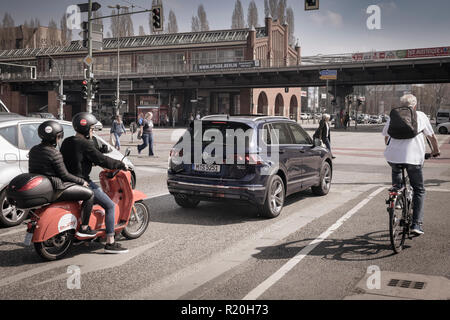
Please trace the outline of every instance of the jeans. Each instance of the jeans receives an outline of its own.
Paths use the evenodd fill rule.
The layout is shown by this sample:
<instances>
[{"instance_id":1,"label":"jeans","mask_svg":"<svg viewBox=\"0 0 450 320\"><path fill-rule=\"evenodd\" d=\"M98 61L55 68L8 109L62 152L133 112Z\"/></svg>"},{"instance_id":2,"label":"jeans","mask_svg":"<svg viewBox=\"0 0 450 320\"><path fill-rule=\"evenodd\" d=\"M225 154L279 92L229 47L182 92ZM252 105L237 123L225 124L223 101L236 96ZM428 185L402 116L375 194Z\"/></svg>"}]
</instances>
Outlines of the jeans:
<instances>
[{"instance_id":1,"label":"jeans","mask_svg":"<svg viewBox=\"0 0 450 320\"><path fill-rule=\"evenodd\" d=\"M329 138L325 138L324 140L323 138L323 141L329 151L331 152L331 148L330 143L328 139Z\"/></svg>"},{"instance_id":2,"label":"jeans","mask_svg":"<svg viewBox=\"0 0 450 320\"><path fill-rule=\"evenodd\" d=\"M119 133L115 132L114 133L115 139L116 143L115 141L115 146L116 148L120 148L120 137L122 134L122 132Z\"/></svg>"},{"instance_id":3,"label":"jeans","mask_svg":"<svg viewBox=\"0 0 450 320\"><path fill-rule=\"evenodd\" d=\"M423 224L424 210L425 191L422 170L423 166L421 165L403 164L406 168L407 173L413 190L413 224ZM402 182L401 169L398 164L388 162L392 169L392 184L397 186L402 187Z\"/></svg>"},{"instance_id":4,"label":"jeans","mask_svg":"<svg viewBox=\"0 0 450 320\"><path fill-rule=\"evenodd\" d=\"M149 156L153 156L154 155L153 148L153 134L151 133L143 133L142 136L143 143L142 145L138 145L138 153L140 154L142 150L149 146Z\"/></svg>"},{"instance_id":5,"label":"jeans","mask_svg":"<svg viewBox=\"0 0 450 320\"><path fill-rule=\"evenodd\" d=\"M111 236L115 235L114 229L115 225L115 203L111 200L107 194L103 192L101 188L93 182L91 180L89 183L89 187L93 190L94 194L94 203L99 205L105 209L105 215L106 235Z\"/></svg>"}]
</instances>

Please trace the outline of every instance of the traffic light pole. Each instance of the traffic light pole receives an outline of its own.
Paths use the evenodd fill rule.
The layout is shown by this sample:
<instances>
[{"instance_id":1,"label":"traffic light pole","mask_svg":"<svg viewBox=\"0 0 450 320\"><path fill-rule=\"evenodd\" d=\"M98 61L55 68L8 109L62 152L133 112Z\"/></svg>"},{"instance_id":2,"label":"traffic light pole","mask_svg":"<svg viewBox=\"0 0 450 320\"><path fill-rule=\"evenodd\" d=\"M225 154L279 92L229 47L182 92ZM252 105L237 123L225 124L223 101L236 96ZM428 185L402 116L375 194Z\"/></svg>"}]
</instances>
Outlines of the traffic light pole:
<instances>
[{"instance_id":1,"label":"traffic light pole","mask_svg":"<svg viewBox=\"0 0 450 320\"><path fill-rule=\"evenodd\" d=\"M92 0L89 0L88 7L88 56L92 58ZM92 72L92 65L91 63L88 67L88 71L89 75L88 84L87 106L87 112L92 113L92 80L91 82L92 76L91 78Z\"/></svg>"}]
</instances>

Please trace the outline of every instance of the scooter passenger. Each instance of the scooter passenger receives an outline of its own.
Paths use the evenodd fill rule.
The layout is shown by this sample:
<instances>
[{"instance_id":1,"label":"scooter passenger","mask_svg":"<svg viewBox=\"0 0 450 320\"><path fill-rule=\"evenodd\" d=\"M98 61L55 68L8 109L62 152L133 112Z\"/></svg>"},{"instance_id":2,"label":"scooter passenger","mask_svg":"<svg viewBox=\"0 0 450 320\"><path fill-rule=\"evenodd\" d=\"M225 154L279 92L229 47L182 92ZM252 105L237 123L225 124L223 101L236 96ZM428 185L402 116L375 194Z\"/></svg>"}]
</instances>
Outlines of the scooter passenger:
<instances>
[{"instance_id":1,"label":"scooter passenger","mask_svg":"<svg viewBox=\"0 0 450 320\"><path fill-rule=\"evenodd\" d=\"M94 203L98 204L104 208L106 213L105 218L106 230L107 238L104 253L125 253L129 250L114 241L115 234L114 229L115 225L115 204L109 197L98 185L91 180L89 176L94 165L113 170L115 169L128 170L128 167L122 162L106 156L97 149L92 139L95 124L97 123L96 117L90 113L86 112L82 112L75 115L72 121L73 127L77 135L65 139L61 147L61 152L63 156L65 165L70 173L87 181L94 194Z\"/></svg>"},{"instance_id":2,"label":"scooter passenger","mask_svg":"<svg viewBox=\"0 0 450 320\"><path fill-rule=\"evenodd\" d=\"M94 193L88 187L88 183L83 179L69 173L64 163L62 154L58 151L57 146L63 138L64 134L63 127L56 121L50 120L42 123L38 128L38 135L43 141L31 149L29 153L29 172L47 176L51 182L55 193L53 202L70 201L82 201L81 209L82 217L82 224L76 234L81 237L88 238L93 238L97 234L88 225L94 201Z\"/></svg>"}]
</instances>

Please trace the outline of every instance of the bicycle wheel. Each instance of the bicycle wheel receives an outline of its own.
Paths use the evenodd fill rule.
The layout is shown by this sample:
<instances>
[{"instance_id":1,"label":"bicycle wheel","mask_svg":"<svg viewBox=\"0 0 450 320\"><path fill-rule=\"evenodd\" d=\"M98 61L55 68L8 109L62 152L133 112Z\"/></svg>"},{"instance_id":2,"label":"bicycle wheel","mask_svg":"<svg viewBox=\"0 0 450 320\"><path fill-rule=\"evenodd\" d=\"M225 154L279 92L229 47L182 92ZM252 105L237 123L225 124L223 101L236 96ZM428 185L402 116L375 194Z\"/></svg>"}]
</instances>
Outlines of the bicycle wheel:
<instances>
[{"instance_id":1,"label":"bicycle wheel","mask_svg":"<svg viewBox=\"0 0 450 320\"><path fill-rule=\"evenodd\" d=\"M403 196L397 198L396 202L393 207L394 208L389 208L389 232L391 245L394 252L398 253L402 251L406 236L406 226L405 222L403 218L403 210L405 210L405 201Z\"/></svg>"}]
</instances>

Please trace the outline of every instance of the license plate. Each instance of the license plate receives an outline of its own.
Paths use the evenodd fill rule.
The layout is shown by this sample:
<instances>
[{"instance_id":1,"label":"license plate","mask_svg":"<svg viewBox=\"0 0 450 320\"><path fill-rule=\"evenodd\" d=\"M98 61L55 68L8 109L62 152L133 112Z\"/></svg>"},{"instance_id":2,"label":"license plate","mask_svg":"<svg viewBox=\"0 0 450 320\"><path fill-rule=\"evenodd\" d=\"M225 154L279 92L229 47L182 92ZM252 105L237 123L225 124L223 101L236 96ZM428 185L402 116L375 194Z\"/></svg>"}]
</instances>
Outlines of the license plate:
<instances>
[{"instance_id":1,"label":"license plate","mask_svg":"<svg viewBox=\"0 0 450 320\"><path fill-rule=\"evenodd\" d=\"M206 172L219 173L220 171L220 165L204 164L194 164L194 169L195 171Z\"/></svg>"},{"instance_id":2,"label":"license plate","mask_svg":"<svg viewBox=\"0 0 450 320\"><path fill-rule=\"evenodd\" d=\"M29 246L30 246L33 235L33 233L31 233L27 232L24 240L24 245Z\"/></svg>"}]
</instances>

